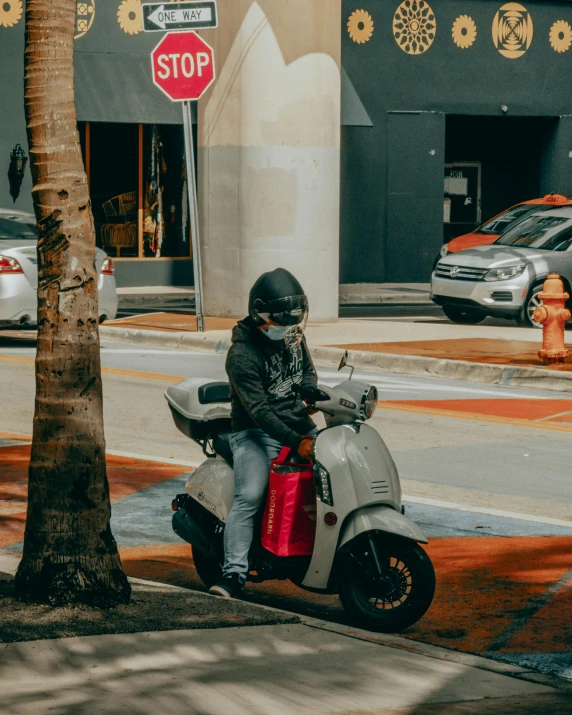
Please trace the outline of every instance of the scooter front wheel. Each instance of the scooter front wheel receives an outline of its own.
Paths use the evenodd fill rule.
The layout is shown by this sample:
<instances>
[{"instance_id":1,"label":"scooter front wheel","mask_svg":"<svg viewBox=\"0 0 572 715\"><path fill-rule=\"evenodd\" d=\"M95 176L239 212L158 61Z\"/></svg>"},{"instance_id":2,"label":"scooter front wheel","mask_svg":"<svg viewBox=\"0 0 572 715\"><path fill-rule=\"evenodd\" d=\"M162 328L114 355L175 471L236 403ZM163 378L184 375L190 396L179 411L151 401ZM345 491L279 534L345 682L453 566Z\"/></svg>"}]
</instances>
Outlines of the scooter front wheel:
<instances>
[{"instance_id":1,"label":"scooter front wheel","mask_svg":"<svg viewBox=\"0 0 572 715\"><path fill-rule=\"evenodd\" d=\"M383 632L400 632L417 622L425 613L432 602L436 585L434 568L427 554L418 544L399 539L377 532L372 532L356 538L349 546L348 572L344 574L339 592L341 603L356 625L372 630Z\"/></svg>"}]
</instances>

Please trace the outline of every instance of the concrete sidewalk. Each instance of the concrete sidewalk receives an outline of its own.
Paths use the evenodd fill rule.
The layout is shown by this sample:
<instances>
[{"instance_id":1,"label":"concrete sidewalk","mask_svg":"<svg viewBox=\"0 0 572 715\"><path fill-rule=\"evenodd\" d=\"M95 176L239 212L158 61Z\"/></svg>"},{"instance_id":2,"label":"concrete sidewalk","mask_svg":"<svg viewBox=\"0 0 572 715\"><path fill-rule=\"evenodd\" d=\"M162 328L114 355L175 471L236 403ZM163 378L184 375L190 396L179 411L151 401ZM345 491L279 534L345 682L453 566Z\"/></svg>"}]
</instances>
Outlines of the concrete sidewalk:
<instances>
[{"instance_id":1,"label":"concrete sidewalk","mask_svg":"<svg viewBox=\"0 0 572 715\"><path fill-rule=\"evenodd\" d=\"M210 715L312 715L340 713L347 715L450 713L543 713L563 715L572 709L572 695L568 682L518 667L405 640L302 617L300 624L249 626L183 630L100 635L5 643L0 652L0 701L5 715L32 713L155 713ZM18 559L0 555L0 572L13 573ZM220 599L200 594L202 601L218 606ZM168 586L175 597L188 590ZM264 613L275 610L248 604ZM243 604L234 604L238 614Z\"/></svg>"},{"instance_id":2,"label":"concrete sidewalk","mask_svg":"<svg viewBox=\"0 0 572 715\"><path fill-rule=\"evenodd\" d=\"M544 366L537 354L542 342L541 331L531 328L522 328L501 322L478 325L456 325L444 319L413 315L411 319L339 319L331 322L309 323L306 334L311 353L317 362L333 365L338 363L344 349L348 349L351 363L357 368L374 369L397 374L429 375L476 382L523 386L572 392L572 359L563 366ZM231 329L237 320L230 318L206 318L206 332L196 333L196 322L193 315L160 312L129 317L107 323L101 329L102 338L162 347L225 352L230 344Z\"/></svg>"}]
</instances>

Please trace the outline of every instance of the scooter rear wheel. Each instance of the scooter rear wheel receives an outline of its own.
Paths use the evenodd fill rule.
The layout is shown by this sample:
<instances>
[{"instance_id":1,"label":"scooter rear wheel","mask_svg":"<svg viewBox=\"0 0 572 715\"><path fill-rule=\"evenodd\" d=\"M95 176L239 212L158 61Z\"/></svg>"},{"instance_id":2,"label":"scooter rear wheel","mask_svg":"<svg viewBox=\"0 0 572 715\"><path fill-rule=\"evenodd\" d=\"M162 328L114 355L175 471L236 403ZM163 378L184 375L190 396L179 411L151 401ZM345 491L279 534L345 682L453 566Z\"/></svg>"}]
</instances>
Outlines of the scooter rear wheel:
<instances>
[{"instance_id":1,"label":"scooter rear wheel","mask_svg":"<svg viewBox=\"0 0 572 715\"><path fill-rule=\"evenodd\" d=\"M435 574L433 566L426 552L417 544L389 537L379 532L357 538L350 547L349 573L344 573L339 593L342 606L356 624L367 629L382 632L400 632L417 622L425 613L431 604L435 590ZM381 569L381 574L376 563L376 555ZM373 540L374 552L369 538Z\"/></svg>"},{"instance_id":2,"label":"scooter rear wheel","mask_svg":"<svg viewBox=\"0 0 572 715\"><path fill-rule=\"evenodd\" d=\"M217 560L209 556L205 556L198 551L193 550L193 560L197 573L207 588L209 588L221 579L222 569Z\"/></svg>"}]
</instances>

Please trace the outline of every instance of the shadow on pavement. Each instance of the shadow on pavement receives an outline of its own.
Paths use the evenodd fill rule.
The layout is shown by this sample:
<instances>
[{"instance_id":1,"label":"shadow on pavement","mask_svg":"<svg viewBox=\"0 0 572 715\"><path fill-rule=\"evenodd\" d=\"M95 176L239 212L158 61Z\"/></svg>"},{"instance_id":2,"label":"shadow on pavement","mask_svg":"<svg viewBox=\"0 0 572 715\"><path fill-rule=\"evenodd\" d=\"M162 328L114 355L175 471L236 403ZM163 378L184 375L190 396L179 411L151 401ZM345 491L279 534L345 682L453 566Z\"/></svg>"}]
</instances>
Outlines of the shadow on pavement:
<instances>
[{"instance_id":1,"label":"shadow on pavement","mask_svg":"<svg viewBox=\"0 0 572 715\"><path fill-rule=\"evenodd\" d=\"M424 713L416 707L427 700L444 703L498 698L519 693L530 695L546 690L541 686L514 680L499 674L392 648L297 624L292 625L98 636L6 645L0 655L0 694L3 714L53 711L83 715L97 713L156 713L210 715L229 713L233 715L276 715L348 713Z\"/></svg>"}]
</instances>

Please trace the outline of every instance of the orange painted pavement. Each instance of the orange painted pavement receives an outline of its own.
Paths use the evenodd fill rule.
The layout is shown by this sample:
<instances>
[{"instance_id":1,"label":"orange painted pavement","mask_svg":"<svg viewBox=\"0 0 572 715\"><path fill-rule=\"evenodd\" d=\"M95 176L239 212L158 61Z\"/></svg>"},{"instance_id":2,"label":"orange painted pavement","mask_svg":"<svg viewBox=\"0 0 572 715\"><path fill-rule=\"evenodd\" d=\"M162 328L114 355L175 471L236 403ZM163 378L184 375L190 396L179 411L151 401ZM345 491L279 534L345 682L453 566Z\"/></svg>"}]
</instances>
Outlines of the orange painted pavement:
<instances>
[{"instance_id":1,"label":"orange painted pavement","mask_svg":"<svg viewBox=\"0 0 572 715\"><path fill-rule=\"evenodd\" d=\"M429 613L407 633L411 637L438 645L476 653L488 652L517 619L530 610L532 617L535 605L552 585L568 571L572 564L572 537L487 537L441 538L431 539L428 549L436 568L438 583L435 599ZM529 640L524 651L535 652L541 644L543 651L557 650L554 644L558 641L562 628L572 633L572 608L558 621L548 625L542 641ZM506 652L505 646L499 648L499 652Z\"/></svg>"},{"instance_id":2,"label":"orange painted pavement","mask_svg":"<svg viewBox=\"0 0 572 715\"><path fill-rule=\"evenodd\" d=\"M395 342L361 343L338 345L334 347L351 350L392 354L414 355L439 359L459 360L478 363L540 367L548 370L565 371L572 371L572 359L564 364L545 366L542 360L538 357L542 336L539 330L539 342L485 338L465 338L417 341ZM572 350L571 345L566 346Z\"/></svg>"},{"instance_id":3,"label":"orange painted pavement","mask_svg":"<svg viewBox=\"0 0 572 715\"><path fill-rule=\"evenodd\" d=\"M470 413L476 415L482 415L534 421L539 420L556 420L558 414L567 413L568 421L572 422L572 400L560 399L506 399L467 399L445 400L422 400L390 401L392 405L396 407L403 405L417 407L430 408L441 411Z\"/></svg>"},{"instance_id":4,"label":"orange painted pavement","mask_svg":"<svg viewBox=\"0 0 572 715\"><path fill-rule=\"evenodd\" d=\"M538 402L552 403L545 406L546 410L542 413L542 408L533 408L528 412L528 406L534 401L530 400L506 400L500 399L490 400L468 399L466 400L426 400L378 401L378 407L386 410L424 414L471 421L492 423L550 431L567 432L572 432L572 413L568 412L569 401L563 400L547 400ZM535 415L537 409L540 414L546 414L542 418Z\"/></svg>"},{"instance_id":5,"label":"orange painted pavement","mask_svg":"<svg viewBox=\"0 0 572 715\"><path fill-rule=\"evenodd\" d=\"M0 549L23 540L26 512L27 486L28 470L31 448L30 443L16 446L0 448ZM153 484L173 478L189 471L187 467L131 458L107 455L107 471L111 500L118 500Z\"/></svg>"},{"instance_id":6,"label":"orange painted pavement","mask_svg":"<svg viewBox=\"0 0 572 715\"><path fill-rule=\"evenodd\" d=\"M523 652L530 652L532 645L535 652L567 652L572 650L572 580L570 580L552 596L548 603L538 610L507 642L501 651L506 653Z\"/></svg>"},{"instance_id":7,"label":"orange painted pavement","mask_svg":"<svg viewBox=\"0 0 572 715\"><path fill-rule=\"evenodd\" d=\"M26 514L27 478L30 453L30 444L19 445L21 446L4 447L0 449L0 548L16 543L23 538Z\"/></svg>"},{"instance_id":8,"label":"orange painted pavement","mask_svg":"<svg viewBox=\"0 0 572 715\"><path fill-rule=\"evenodd\" d=\"M572 564L572 537L493 537L433 538L426 548L434 563L437 575L437 590L433 604L422 620L403 635L412 639L467 652L482 654L489 651L497 644L496 652L545 652L572 650L572 591L561 589L535 614L535 609L550 587L568 571ZM163 546L124 548L120 550L125 570L132 576L205 590L193 567L191 546L182 544L178 546ZM251 600L273 606L342 622L347 620L337 597L305 592L286 581L249 585L248 590ZM505 644L504 634L509 633L520 618L522 625Z\"/></svg>"},{"instance_id":9,"label":"orange painted pavement","mask_svg":"<svg viewBox=\"0 0 572 715\"><path fill-rule=\"evenodd\" d=\"M163 312L137 316L134 316L105 322L106 327L115 327L120 328L124 327L153 330L166 331L180 331L197 332L196 319L195 315L184 313L172 313ZM221 318L205 317L205 331L222 330L231 330L236 324L238 320L231 318Z\"/></svg>"}]
</instances>

